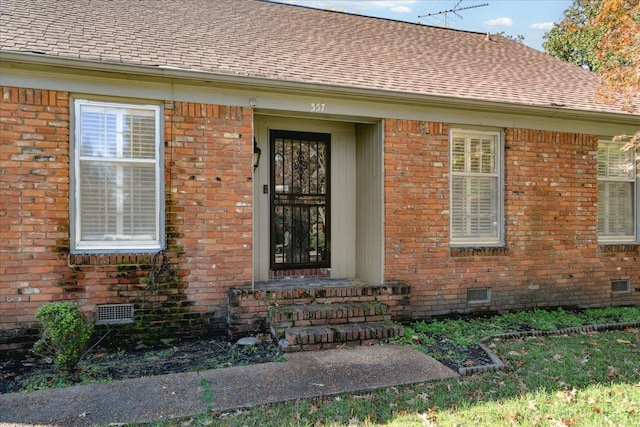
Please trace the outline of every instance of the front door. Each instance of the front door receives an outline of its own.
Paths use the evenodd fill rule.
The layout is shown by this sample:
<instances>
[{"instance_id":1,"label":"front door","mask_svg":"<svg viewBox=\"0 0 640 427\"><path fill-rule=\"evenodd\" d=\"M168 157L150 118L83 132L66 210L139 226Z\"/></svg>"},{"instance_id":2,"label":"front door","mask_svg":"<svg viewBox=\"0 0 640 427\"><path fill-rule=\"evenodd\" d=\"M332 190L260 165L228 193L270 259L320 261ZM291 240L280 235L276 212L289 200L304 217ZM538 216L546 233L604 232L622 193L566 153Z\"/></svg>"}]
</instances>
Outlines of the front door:
<instances>
[{"instance_id":1,"label":"front door","mask_svg":"<svg viewBox=\"0 0 640 427\"><path fill-rule=\"evenodd\" d=\"M330 135L322 133L301 132L270 130L271 174L271 269L276 270L303 268L325 268L330 266L329 259L329 164Z\"/></svg>"}]
</instances>

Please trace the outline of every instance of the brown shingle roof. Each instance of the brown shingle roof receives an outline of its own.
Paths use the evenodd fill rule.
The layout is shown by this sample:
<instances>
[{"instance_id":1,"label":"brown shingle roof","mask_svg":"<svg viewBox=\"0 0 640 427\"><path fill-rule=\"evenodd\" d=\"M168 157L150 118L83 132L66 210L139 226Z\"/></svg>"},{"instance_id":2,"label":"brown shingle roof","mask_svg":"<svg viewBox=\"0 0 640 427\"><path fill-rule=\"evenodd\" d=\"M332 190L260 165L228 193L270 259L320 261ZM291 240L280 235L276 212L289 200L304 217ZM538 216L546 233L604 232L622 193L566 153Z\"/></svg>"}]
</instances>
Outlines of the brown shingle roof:
<instances>
[{"instance_id":1,"label":"brown shingle roof","mask_svg":"<svg viewBox=\"0 0 640 427\"><path fill-rule=\"evenodd\" d=\"M254 0L39 0L1 0L0 49L7 51L33 51L55 56L136 65L167 66L244 76L398 92L540 106L562 105L568 108L591 111L620 112L619 107L596 104L594 93L598 78L594 74L502 37L492 36L489 41L484 34L453 30Z\"/></svg>"}]
</instances>

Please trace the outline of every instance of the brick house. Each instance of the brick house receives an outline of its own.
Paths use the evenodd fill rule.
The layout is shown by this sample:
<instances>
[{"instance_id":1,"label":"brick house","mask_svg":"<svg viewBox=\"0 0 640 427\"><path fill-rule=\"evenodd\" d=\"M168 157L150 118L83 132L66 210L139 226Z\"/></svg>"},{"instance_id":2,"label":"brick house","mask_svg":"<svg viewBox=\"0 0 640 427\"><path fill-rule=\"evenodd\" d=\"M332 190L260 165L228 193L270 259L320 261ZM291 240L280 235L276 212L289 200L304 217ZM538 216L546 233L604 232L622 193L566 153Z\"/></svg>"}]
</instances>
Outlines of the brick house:
<instances>
[{"instance_id":1,"label":"brick house","mask_svg":"<svg viewBox=\"0 0 640 427\"><path fill-rule=\"evenodd\" d=\"M330 302L351 292L357 301L384 301L391 307L384 315L396 319L418 319L440 314L521 309L533 307L635 305L640 304L640 184L637 177L618 168L633 158L610 139L615 135L634 132L640 125L640 116L595 101L596 75L501 37L252 0L151 1L3 1L0 18L0 145L0 349L16 348L28 341L37 307L52 301L73 300L104 323L135 320L129 327L164 330L185 335L232 330L239 335L263 326L269 299L318 297ZM306 290L283 285L290 283L315 286ZM345 283L362 290L346 290Z\"/></svg>"}]
</instances>

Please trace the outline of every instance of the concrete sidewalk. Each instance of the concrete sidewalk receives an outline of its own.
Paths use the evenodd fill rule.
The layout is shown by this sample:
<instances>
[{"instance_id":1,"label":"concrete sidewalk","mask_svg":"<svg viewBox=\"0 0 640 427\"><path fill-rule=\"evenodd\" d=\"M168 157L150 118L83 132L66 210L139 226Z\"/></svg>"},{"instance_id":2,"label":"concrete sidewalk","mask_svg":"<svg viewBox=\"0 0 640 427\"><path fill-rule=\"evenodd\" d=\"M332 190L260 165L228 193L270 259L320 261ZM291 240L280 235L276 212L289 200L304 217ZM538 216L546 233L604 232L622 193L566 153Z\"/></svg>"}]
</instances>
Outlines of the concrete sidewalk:
<instances>
[{"instance_id":1,"label":"concrete sidewalk","mask_svg":"<svg viewBox=\"0 0 640 427\"><path fill-rule=\"evenodd\" d=\"M431 358L410 347L393 345L372 346L288 354L286 361L189 373L167 375L75 386L59 389L0 395L0 426L9 426L22 424L56 426L88 426L135 422L149 422L198 414L208 410L224 411L299 398L307 398L443 379L458 376L453 371Z\"/></svg>"}]
</instances>

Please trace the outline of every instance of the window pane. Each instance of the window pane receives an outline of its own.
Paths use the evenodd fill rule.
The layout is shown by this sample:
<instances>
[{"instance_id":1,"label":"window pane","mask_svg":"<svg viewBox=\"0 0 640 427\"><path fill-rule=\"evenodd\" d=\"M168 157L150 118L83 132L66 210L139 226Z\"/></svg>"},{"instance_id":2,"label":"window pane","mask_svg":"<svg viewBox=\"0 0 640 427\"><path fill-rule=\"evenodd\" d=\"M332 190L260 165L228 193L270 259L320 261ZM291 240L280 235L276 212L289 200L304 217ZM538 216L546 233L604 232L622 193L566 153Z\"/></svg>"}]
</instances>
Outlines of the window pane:
<instances>
[{"instance_id":1,"label":"window pane","mask_svg":"<svg viewBox=\"0 0 640 427\"><path fill-rule=\"evenodd\" d=\"M474 137L469 140L470 151L469 152L470 159L469 160L470 167L468 172L477 173L495 173L495 145L496 145L492 139L481 137Z\"/></svg>"},{"instance_id":2,"label":"window pane","mask_svg":"<svg viewBox=\"0 0 640 427\"><path fill-rule=\"evenodd\" d=\"M83 111L80 117L80 156L105 157L115 157L117 154L117 119L116 115L105 112L98 112L94 111Z\"/></svg>"},{"instance_id":3,"label":"window pane","mask_svg":"<svg viewBox=\"0 0 640 427\"><path fill-rule=\"evenodd\" d=\"M80 193L81 241L145 240L156 240L156 214L155 165L110 164L102 162L82 162L80 169Z\"/></svg>"},{"instance_id":4,"label":"window pane","mask_svg":"<svg viewBox=\"0 0 640 427\"><path fill-rule=\"evenodd\" d=\"M499 134L455 132L452 134L451 161L451 238L454 243L489 244L499 243L501 236L501 212L499 164L500 155Z\"/></svg>"},{"instance_id":5,"label":"window pane","mask_svg":"<svg viewBox=\"0 0 640 427\"><path fill-rule=\"evenodd\" d=\"M616 178L634 181L634 168L629 166L634 165L634 154L632 150L624 151L621 150L622 144L614 143L599 143L598 154L598 174L600 178Z\"/></svg>"},{"instance_id":6,"label":"window pane","mask_svg":"<svg viewBox=\"0 0 640 427\"><path fill-rule=\"evenodd\" d=\"M498 179L490 177L485 178L456 176L452 180L452 237L479 237L483 238L498 237L498 213L496 207L498 195Z\"/></svg>"},{"instance_id":7,"label":"window pane","mask_svg":"<svg viewBox=\"0 0 640 427\"><path fill-rule=\"evenodd\" d=\"M598 187L599 191L598 220L598 231L600 236L634 236L634 200L633 196L634 184L627 182L600 182Z\"/></svg>"},{"instance_id":8,"label":"window pane","mask_svg":"<svg viewBox=\"0 0 640 427\"><path fill-rule=\"evenodd\" d=\"M623 144L611 142L600 142L598 148L598 191L599 195L598 206L598 236L604 240L617 241L628 241L634 238L636 234L635 225L637 218L635 194L637 184L635 175L634 160L635 154L633 150L621 151Z\"/></svg>"},{"instance_id":9,"label":"window pane","mask_svg":"<svg viewBox=\"0 0 640 427\"><path fill-rule=\"evenodd\" d=\"M80 155L84 157L93 157L155 159L155 143L156 133L155 112L150 110L119 108L107 106L103 107L92 105L82 105L79 122L80 128Z\"/></svg>"},{"instance_id":10,"label":"window pane","mask_svg":"<svg viewBox=\"0 0 640 427\"><path fill-rule=\"evenodd\" d=\"M458 137L454 136L452 144L452 172L465 172L466 170L465 140L464 137Z\"/></svg>"},{"instance_id":11,"label":"window pane","mask_svg":"<svg viewBox=\"0 0 640 427\"><path fill-rule=\"evenodd\" d=\"M155 118L152 116L146 116L142 115L138 112L132 111L132 114L124 116L123 133L123 157L130 158L142 158L153 159L155 156Z\"/></svg>"}]
</instances>

